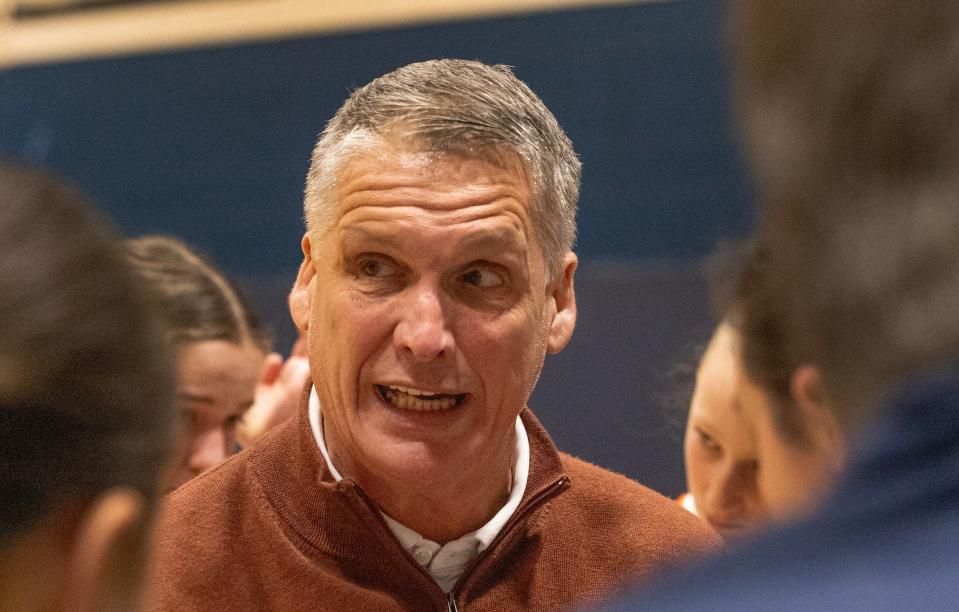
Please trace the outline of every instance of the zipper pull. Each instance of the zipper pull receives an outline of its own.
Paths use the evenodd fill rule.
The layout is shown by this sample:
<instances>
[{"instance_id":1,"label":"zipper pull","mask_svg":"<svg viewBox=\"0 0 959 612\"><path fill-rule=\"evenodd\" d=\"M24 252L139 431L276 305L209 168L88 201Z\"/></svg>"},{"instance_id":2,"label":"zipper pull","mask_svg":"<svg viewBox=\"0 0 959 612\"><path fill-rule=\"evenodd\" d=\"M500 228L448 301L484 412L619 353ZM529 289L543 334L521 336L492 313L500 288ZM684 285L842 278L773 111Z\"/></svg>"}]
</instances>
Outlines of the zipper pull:
<instances>
[{"instance_id":1,"label":"zipper pull","mask_svg":"<svg viewBox=\"0 0 959 612\"><path fill-rule=\"evenodd\" d=\"M455 599L453 592L447 593L447 612L459 612Z\"/></svg>"}]
</instances>

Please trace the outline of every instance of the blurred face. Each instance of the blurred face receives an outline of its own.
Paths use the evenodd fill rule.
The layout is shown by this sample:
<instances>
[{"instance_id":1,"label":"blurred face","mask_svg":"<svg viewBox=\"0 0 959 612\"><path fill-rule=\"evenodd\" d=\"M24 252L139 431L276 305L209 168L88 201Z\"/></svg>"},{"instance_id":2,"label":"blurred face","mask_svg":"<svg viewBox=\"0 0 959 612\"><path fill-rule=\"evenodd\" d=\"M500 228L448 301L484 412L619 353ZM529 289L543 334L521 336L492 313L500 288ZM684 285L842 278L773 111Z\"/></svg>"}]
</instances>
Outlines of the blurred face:
<instances>
[{"instance_id":1,"label":"blurred face","mask_svg":"<svg viewBox=\"0 0 959 612\"><path fill-rule=\"evenodd\" d=\"M689 414L684 446L688 486L695 499L698 514L724 537L734 537L745 533L766 521L768 512L763 492L759 485L760 461L751 423L743 414L738 387L740 365L737 333L724 323L717 330L701 362Z\"/></svg>"},{"instance_id":2,"label":"blurred face","mask_svg":"<svg viewBox=\"0 0 959 612\"><path fill-rule=\"evenodd\" d=\"M449 483L482 469L509 469L514 441L514 423L534 385L547 351L561 350L573 328L572 277L576 257L569 253L560 279L548 285L543 259L530 221L530 189L519 170L443 154L413 152L384 145L352 159L338 176L334 225L320 235L304 237L305 259L290 301L297 326L308 331L311 373L323 410L325 436L337 468L356 478L392 483Z\"/></svg>"},{"instance_id":3,"label":"blurred face","mask_svg":"<svg viewBox=\"0 0 959 612\"><path fill-rule=\"evenodd\" d=\"M265 355L261 350L249 343L239 344L224 340L210 340L189 344L182 348L177 355L178 383L177 397L183 421L179 446L168 487L172 489L178 487L203 471L220 463L233 452L236 441L236 427L246 410L252 405L256 386Z\"/></svg>"},{"instance_id":4,"label":"blurred face","mask_svg":"<svg viewBox=\"0 0 959 612\"><path fill-rule=\"evenodd\" d=\"M808 440L806 444L792 443L783 439L775 424L765 391L743 375L740 386L743 411L754 425L758 452L762 458L762 469L759 476L759 484L772 516L779 521L793 519L809 511L825 494L840 469L843 451L829 420L828 411L823 405L811 405L803 396L794 394L793 401L801 415L810 417L804 420ZM800 404L806 405L806 409L802 411ZM805 366L799 370L807 370L810 366Z\"/></svg>"}]
</instances>

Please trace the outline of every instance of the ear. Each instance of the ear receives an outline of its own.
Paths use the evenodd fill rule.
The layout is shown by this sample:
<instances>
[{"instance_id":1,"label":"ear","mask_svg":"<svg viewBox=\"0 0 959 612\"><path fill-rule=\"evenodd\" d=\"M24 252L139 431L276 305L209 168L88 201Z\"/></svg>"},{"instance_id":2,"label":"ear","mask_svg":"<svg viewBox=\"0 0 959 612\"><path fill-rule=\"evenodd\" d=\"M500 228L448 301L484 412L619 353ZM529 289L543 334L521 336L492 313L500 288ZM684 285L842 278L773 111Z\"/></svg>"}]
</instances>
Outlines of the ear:
<instances>
[{"instance_id":1,"label":"ear","mask_svg":"<svg viewBox=\"0 0 959 612\"><path fill-rule=\"evenodd\" d=\"M147 504L142 494L127 488L115 488L104 493L89 505L80 520L69 555L66 580L65 599L71 610L85 611L136 609L140 593L140 583L145 562L145 548L141 538L145 537L143 523L147 515Z\"/></svg>"},{"instance_id":2,"label":"ear","mask_svg":"<svg viewBox=\"0 0 959 612\"><path fill-rule=\"evenodd\" d=\"M795 403L808 427L811 440L831 464L837 472L841 467L845 453L845 437L834 416L824 387L819 369L811 365L803 365L796 369L790 377L790 389Z\"/></svg>"},{"instance_id":3,"label":"ear","mask_svg":"<svg viewBox=\"0 0 959 612\"><path fill-rule=\"evenodd\" d=\"M301 244L304 259L299 269L295 282L288 299L291 315L294 323L301 333L305 333L309 327L313 285L316 277L316 270L311 256L312 248L309 231L303 237Z\"/></svg>"},{"instance_id":4,"label":"ear","mask_svg":"<svg viewBox=\"0 0 959 612\"><path fill-rule=\"evenodd\" d=\"M548 310L547 314L550 326L547 344L547 351L552 354L560 352L568 343L572 336L576 321L576 308L574 284L574 276L578 263L578 257L572 252L568 252L564 259L562 270L548 288L547 305Z\"/></svg>"}]
</instances>

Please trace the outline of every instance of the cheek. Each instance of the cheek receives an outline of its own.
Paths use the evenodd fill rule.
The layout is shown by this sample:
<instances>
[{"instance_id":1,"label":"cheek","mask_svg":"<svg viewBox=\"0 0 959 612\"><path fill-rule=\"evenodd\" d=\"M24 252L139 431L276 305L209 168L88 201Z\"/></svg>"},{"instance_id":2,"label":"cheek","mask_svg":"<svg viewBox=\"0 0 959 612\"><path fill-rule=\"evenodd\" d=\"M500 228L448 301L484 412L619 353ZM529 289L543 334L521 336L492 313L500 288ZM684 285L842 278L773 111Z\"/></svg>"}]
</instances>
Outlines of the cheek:
<instances>
[{"instance_id":1,"label":"cheek","mask_svg":"<svg viewBox=\"0 0 959 612\"><path fill-rule=\"evenodd\" d=\"M348 429L341 419L354 411L348 407L359 406L375 371L392 371L396 363L393 342L393 335L397 321L396 312L397 304L388 301L376 303L351 298L347 291L342 291L316 312L318 325L311 327L310 346L310 372L322 404L329 407L323 411L332 420L341 420L339 427L341 431Z\"/></svg>"},{"instance_id":2,"label":"cheek","mask_svg":"<svg viewBox=\"0 0 959 612\"><path fill-rule=\"evenodd\" d=\"M181 427L177 430L173 451L169 463L171 470L178 471L188 469L186 465L190 446L190 433L185 429Z\"/></svg>"},{"instance_id":3,"label":"cheek","mask_svg":"<svg viewBox=\"0 0 959 612\"><path fill-rule=\"evenodd\" d=\"M511 355L513 363L529 345L531 335L522 322L526 320L515 313L495 315L462 309L454 316L452 325L457 349L465 354L479 356L488 356Z\"/></svg>"},{"instance_id":4,"label":"cheek","mask_svg":"<svg viewBox=\"0 0 959 612\"><path fill-rule=\"evenodd\" d=\"M488 405L493 409L499 407L504 419L515 418L518 408L526 404L540 372L545 354L545 339L527 313L518 309L498 316L490 316L484 313L464 312L457 318L455 332L457 351L465 366L481 382Z\"/></svg>"},{"instance_id":5,"label":"cheek","mask_svg":"<svg viewBox=\"0 0 959 612\"><path fill-rule=\"evenodd\" d=\"M390 310L383 305L368 305L358 304L342 292L333 299L316 304L310 329L309 339L311 364L325 364L326 368L334 364L352 363L360 355L367 355L389 335L388 323Z\"/></svg>"},{"instance_id":6,"label":"cheek","mask_svg":"<svg viewBox=\"0 0 959 612\"><path fill-rule=\"evenodd\" d=\"M686 471L687 485L691 486L691 482L695 477L695 469L694 464L696 459L693 447L692 432L687 429L683 443L684 465Z\"/></svg>"},{"instance_id":7,"label":"cheek","mask_svg":"<svg viewBox=\"0 0 959 612\"><path fill-rule=\"evenodd\" d=\"M797 461L797 457L782 448L775 448L766 452L762 461L762 468L757 481L760 495L766 502L773 517L782 520L789 519L802 509L807 495L807 473L802 461Z\"/></svg>"},{"instance_id":8,"label":"cheek","mask_svg":"<svg viewBox=\"0 0 959 612\"><path fill-rule=\"evenodd\" d=\"M529 311L512 312L485 325L486 332L483 339L484 351L491 355L498 355L496 362L499 367L505 368L516 378L535 379L541 368L546 351L547 335L545 326L541 318L534 317ZM521 363L525 367L518 367Z\"/></svg>"},{"instance_id":9,"label":"cheek","mask_svg":"<svg viewBox=\"0 0 959 612\"><path fill-rule=\"evenodd\" d=\"M710 480L711 463L701 450L696 448L694 444L687 442L684 450L687 485L694 496L698 499L700 504L704 503Z\"/></svg>"}]
</instances>

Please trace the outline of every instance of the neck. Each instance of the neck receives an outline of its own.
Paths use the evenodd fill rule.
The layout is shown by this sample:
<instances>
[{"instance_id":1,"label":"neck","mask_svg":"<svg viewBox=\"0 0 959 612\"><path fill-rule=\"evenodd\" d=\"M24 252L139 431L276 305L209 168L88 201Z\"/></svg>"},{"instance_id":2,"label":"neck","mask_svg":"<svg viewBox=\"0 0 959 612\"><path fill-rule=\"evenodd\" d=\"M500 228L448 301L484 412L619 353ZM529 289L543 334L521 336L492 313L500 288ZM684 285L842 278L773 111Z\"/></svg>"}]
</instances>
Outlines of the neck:
<instances>
[{"instance_id":1,"label":"neck","mask_svg":"<svg viewBox=\"0 0 959 612\"><path fill-rule=\"evenodd\" d=\"M334 441L327 438L332 461L343 477L354 479L385 514L421 535L442 545L482 527L506 504L510 493L515 459L513 432L511 429L507 447L495 459L475 461L469 466L452 469L448 465L433 473L413 470L391 470L375 471L367 469L347 455L338 452Z\"/></svg>"},{"instance_id":2,"label":"neck","mask_svg":"<svg viewBox=\"0 0 959 612\"><path fill-rule=\"evenodd\" d=\"M485 474L485 481L479 481L455 491L450 487L443 492L428 488L418 491L406 489L398 491L396 487L383 487L381 482L361 485L387 515L426 538L442 545L454 540L483 526L506 504L510 493L511 471L502 469L495 478L490 474Z\"/></svg>"}]
</instances>

